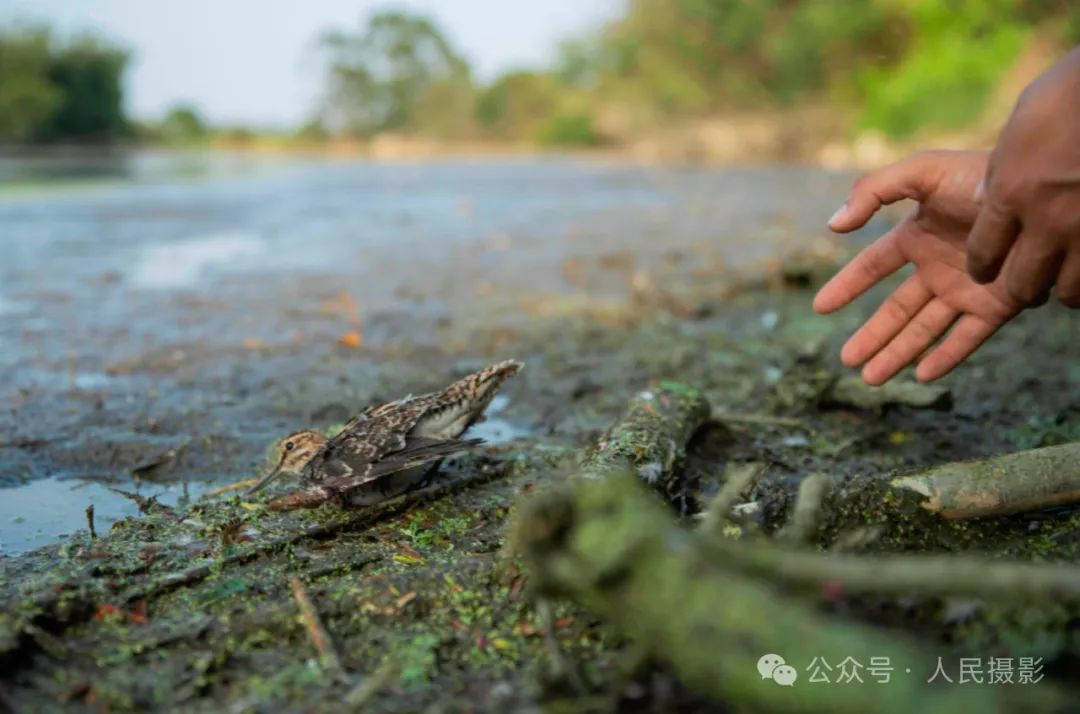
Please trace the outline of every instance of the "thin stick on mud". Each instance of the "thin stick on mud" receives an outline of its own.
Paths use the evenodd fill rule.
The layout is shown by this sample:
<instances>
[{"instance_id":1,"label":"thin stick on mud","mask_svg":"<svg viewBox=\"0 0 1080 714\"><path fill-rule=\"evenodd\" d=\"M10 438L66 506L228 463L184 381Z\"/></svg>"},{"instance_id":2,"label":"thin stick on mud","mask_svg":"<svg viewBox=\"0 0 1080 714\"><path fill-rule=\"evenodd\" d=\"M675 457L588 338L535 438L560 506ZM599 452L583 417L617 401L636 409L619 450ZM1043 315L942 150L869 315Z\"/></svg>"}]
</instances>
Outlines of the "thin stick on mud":
<instances>
[{"instance_id":1,"label":"thin stick on mud","mask_svg":"<svg viewBox=\"0 0 1080 714\"><path fill-rule=\"evenodd\" d=\"M254 478L232 483L214 489L204 494L205 497L215 497L226 493L251 487L258 483L259 479Z\"/></svg>"},{"instance_id":2,"label":"thin stick on mud","mask_svg":"<svg viewBox=\"0 0 1080 714\"><path fill-rule=\"evenodd\" d=\"M290 584L293 596L299 607L301 618L315 649L319 654L324 669L335 678L342 680L346 679L346 673L334 648L329 636L320 619L317 611L306 589L300 579L294 576L290 578Z\"/></svg>"},{"instance_id":3,"label":"thin stick on mud","mask_svg":"<svg viewBox=\"0 0 1080 714\"><path fill-rule=\"evenodd\" d=\"M94 505L90 503L85 510L85 514L87 522L89 533L91 540L96 539L97 536L95 528L94 517Z\"/></svg>"},{"instance_id":4,"label":"thin stick on mud","mask_svg":"<svg viewBox=\"0 0 1080 714\"><path fill-rule=\"evenodd\" d=\"M726 423L792 427L800 427L804 425L803 421L797 418L776 416L765 414L715 412L712 417L717 421Z\"/></svg>"},{"instance_id":5,"label":"thin stick on mud","mask_svg":"<svg viewBox=\"0 0 1080 714\"><path fill-rule=\"evenodd\" d=\"M768 464L761 462L753 462L745 464L728 467L725 480L717 494L708 505L704 515L701 530L707 533L719 533L725 523L729 523L732 509L757 479L764 473Z\"/></svg>"},{"instance_id":6,"label":"thin stick on mud","mask_svg":"<svg viewBox=\"0 0 1080 714\"><path fill-rule=\"evenodd\" d=\"M550 600L542 595L536 599L535 608L540 618L545 647L550 658L550 666L553 677L557 679L567 681L577 694L584 694L587 690L581 677L573 664L569 662L560 645L555 629L555 619L553 610Z\"/></svg>"},{"instance_id":7,"label":"thin stick on mud","mask_svg":"<svg viewBox=\"0 0 1080 714\"><path fill-rule=\"evenodd\" d=\"M798 493L789 523L780 534L786 540L793 543L804 543L809 542L815 537L818 527L822 503L827 491L829 484L827 476L821 473L807 475L799 485Z\"/></svg>"},{"instance_id":8,"label":"thin stick on mud","mask_svg":"<svg viewBox=\"0 0 1080 714\"><path fill-rule=\"evenodd\" d=\"M354 711L359 711L378 693L380 689L388 683L398 669L397 664L388 659L381 663L373 673L365 677L346 694L343 700Z\"/></svg>"},{"instance_id":9,"label":"thin stick on mud","mask_svg":"<svg viewBox=\"0 0 1080 714\"><path fill-rule=\"evenodd\" d=\"M780 547L768 544L719 542L714 542L717 557L748 573L764 576L818 593L828 589L851 595L868 593L896 595L914 593L926 596L968 597L986 600L1021 602L1080 602L1080 568L1065 563L1046 564L992 560L975 556L883 554L872 556L859 556Z\"/></svg>"},{"instance_id":10,"label":"thin stick on mud","mask_svg":"<svg viewBox=\"0 0 1080 714\"><path fill-rule=\"evenodd\" d=\"M1002 455L981 460L946 464L895 479L891 483L892 487L916 492L924 497L923 507L948 518L960 519L1009 514L1080 502L1080 442L1066 444Z\"/></svg>"}]
</instances>

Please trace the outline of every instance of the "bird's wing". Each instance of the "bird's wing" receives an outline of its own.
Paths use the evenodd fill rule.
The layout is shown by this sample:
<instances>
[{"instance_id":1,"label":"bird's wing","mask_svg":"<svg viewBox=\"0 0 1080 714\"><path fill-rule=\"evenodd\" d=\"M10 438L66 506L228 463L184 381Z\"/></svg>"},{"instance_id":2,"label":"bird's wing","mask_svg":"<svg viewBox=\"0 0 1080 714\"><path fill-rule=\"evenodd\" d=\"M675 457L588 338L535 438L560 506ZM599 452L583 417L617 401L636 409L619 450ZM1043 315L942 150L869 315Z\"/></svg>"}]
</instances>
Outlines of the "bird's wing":
<instances>
[{"instance_id":1,"label":"bird's wing","mask_svg":"<svg viewBox=\"0 0 1080 714\"><path fill-rule=\"evenodd\" d=\"M408 398L365 410L348 421L342 431L330 440L311 465L311 474L327 471L333 476L333 462L344 462L355 474L365 471L365 465L375 464L391 453L405 449L407 445L407 433L430 408L430 400L419 398Z\"/></svg>"},{"instance_id":2,"label":"bird's wing","mask_svg":"<svg viewBox=\"0 0 1080 714\"><path fill-rule=\"evenodd\" d=\"M410 438L406 447L375 463L364 463L361 468L352 468L346 463L340 462L321 479L309 486L279 499L271 504L275 511L316 506L326 502L339 500L349 491L370 482L400 471L423 465L482 444L482 438L443 440Z\"/></svg>"},{"instance_id":3,"label":"bird's wing","mask_svg":"<svg viewBox=\"0 0 1080 714\"><path fill-rule=\"evenodd\" d=\"M363 478L349 477L329 478L322 483L342 490L347 490L371 481L376 480L397 472L426 464L456 453L470 449L483 443L482 438L442 440L410 438L406 447L390 454L372 465Z\"/></svg>"}]
</instances>

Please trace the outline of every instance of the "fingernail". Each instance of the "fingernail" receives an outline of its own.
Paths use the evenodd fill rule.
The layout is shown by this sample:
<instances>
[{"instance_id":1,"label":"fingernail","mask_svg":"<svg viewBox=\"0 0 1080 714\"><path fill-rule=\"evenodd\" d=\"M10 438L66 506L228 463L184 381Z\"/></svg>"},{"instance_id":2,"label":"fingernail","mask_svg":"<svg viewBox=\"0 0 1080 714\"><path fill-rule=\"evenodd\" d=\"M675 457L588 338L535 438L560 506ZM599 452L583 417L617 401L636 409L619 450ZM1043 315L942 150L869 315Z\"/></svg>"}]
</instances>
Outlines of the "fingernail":
<instances>
[{"instance_id":1,"label":"fingernail","mask_svg":"<svg viewBox=\"0 0 1080 714\"><path fill-rule=\"evenodd\" d=\"M835 223L841 219L846 213L848 209L848 204L844 203L841 207L836 210L828 220L827 225L831 227Z\"/></svg>"}]
</instances>

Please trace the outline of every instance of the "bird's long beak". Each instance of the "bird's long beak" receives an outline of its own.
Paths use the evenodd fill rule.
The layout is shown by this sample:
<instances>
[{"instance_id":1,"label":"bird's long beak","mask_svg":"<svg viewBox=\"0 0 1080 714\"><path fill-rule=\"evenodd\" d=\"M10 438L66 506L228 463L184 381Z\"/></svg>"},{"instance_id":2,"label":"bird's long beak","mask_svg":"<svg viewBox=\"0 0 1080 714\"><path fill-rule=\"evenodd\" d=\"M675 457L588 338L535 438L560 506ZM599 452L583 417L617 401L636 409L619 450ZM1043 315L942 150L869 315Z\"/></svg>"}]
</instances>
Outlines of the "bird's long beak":
<instances>
[{"instance_id":1,"label":"bird's long beak","mask_svg":"<svg viewBox=\"0 0 1080 714\"><path fill-rule=\"evenodd\" d=\"M276 466L260 479L247 493L250 495L260 490L281 473L284 459L281 459Z\"/></svg>"}]
</instances>

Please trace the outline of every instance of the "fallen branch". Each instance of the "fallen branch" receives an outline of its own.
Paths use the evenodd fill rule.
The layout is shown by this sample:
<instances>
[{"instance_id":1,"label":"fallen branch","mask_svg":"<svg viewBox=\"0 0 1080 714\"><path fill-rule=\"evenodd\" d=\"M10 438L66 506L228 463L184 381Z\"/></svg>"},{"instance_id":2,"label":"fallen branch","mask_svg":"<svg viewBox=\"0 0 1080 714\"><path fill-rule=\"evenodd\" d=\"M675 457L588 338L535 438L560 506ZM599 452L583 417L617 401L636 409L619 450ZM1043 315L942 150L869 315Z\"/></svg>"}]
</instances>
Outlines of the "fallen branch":
<instances>
[{"instance_id":1,"label":"fallen branch","mask_svg":"<svg viewBox=\"0 0 1080 714\"><path fill-rule=\"evenodd\" d=\"M698 390L678 383L664 382L656 389L641 392L631 399L624 413L587 455L578 473L583 480L602 479L609 475L632 471L643 481L658 490L671 502L681 495L679 474L685 457L687 444L695 432L710 418L709 404Z\"/></svg>"},{"instance_id":2,"label":"fallen branch","mask_svg":"<svg viewBox=\"0 0 1080 714\"><path fill-rule=\"evenodd\" d=\"M337 679L342 680L346 679L346 673L334 648L329 636L321 622L316 609L306 589L300 579L296 577L291 577L290 584L293 596L298 605L302 621L326 671Z\"/></svg>"},{"instance_id":3,"label":"fallen branch","mask_svg":"<svg viewBox=\"0 0 1080 714\"><path fill-rule=\"evenodd\" d=\"M1003 515L1080 502L1080 442L1013 453L976 461L950 463L896 479L891 482L893 488L915 492L924 497L923 507L948 518L959 519Z\"/></svg>"},{"instance_id":4,"label":"fallen branch","mask_svg":"<svg viewBox=\"0 0 1080 714\"><path fill-rule=\"evenodd\" d=\"M736 710L788 712L922 712L1052 710L1065 704L1064 695L1053 685L1034 688L926 687L939 654L903 635L824 616L803 599L781 595L768 580L752 575L717 554L720 546L725 554L746 545L735 541L718 545L715 539L686 531L625 475L551 490L522 504L512 530L513 543L524 559L534 586L543 594L573 596L648 651L670 663L684 683ZM778 686L778 682L763 680L757 669L758 658L770 653L782 655L801 679L814 658L823 657L835 663L848 657L865 665L872 658L887 656L896 673L886 687L868 677L839 686Z\"/></svg>"}]
</instances>

